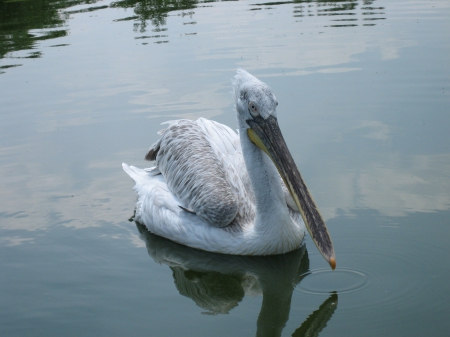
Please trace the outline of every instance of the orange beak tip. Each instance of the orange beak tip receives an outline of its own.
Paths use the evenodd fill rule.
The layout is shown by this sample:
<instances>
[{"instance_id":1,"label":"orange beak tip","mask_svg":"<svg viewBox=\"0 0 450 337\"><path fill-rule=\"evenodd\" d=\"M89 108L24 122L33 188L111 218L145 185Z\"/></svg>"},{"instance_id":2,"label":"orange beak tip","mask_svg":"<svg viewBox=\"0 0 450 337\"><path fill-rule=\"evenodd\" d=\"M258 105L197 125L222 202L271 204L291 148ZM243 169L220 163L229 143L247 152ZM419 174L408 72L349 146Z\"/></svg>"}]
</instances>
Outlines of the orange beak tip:
<instances>
[{"instance_id":1,"label":"orange beak tip","mask_svg":"<svg viewBox=\"0 0 450 337\"><path fill-rule=\"evenodd\" d=\"M336 261L334 257L331 257L329 261L329 264L333 271L334 269L335 271L336 265Z\"/></svg>"}]
</instances>

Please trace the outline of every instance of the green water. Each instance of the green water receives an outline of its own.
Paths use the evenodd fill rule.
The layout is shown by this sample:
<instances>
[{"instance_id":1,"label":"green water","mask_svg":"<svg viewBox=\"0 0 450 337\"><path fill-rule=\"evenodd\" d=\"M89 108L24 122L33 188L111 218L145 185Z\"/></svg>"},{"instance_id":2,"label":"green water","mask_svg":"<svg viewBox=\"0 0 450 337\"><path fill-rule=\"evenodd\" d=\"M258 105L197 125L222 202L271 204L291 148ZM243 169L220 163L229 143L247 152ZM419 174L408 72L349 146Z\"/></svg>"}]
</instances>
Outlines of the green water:
<instances>
[{"instance_id":1,"label":"green water","mask_svg":"<svg viewBox=\"0 0 450 337\"><path fill-rule=\"evenodd\" d=\"M449 317L450 163L450 5L449 1L305 1L281 2L238 1L0 1L0 255L0 336L256 336L447 336L450 329ZM208 117L235 128L231 80L237 67L244 68L271 86L279 102L279 123L292 154L327 223L336 251L338 269L331 271L308 236L302 249L281 256L252 258L218 255L193 250L154 236L129 220L136 202L131 180L121 169L122 161L145 168L144 154L157 139L161 123L170 119Z\"/></svg>"}]
</instances>

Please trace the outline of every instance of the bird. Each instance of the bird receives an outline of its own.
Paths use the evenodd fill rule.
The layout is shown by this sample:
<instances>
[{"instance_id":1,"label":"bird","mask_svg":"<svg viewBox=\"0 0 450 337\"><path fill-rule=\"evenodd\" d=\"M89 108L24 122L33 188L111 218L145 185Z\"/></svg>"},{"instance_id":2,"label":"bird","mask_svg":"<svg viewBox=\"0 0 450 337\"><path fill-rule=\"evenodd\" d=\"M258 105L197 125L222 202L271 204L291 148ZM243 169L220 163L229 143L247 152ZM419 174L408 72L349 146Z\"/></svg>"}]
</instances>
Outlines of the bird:
<instances>
[{"instance_id":1,"label":"bird","mask_svg":"<svg viewBox=\"0 0 450 337\"><path fill-rule=\"evenodd\" d=\"M243 69L237 69L232 83L238 127L237 132L225 125L203 118L195 120L180 119L166 122L167 127L159 132L161 137L150 148L144 159L156 163L153 167L142 169L122 163L123 170L135 181L134 191L138 192L134 220L146 226L152 233L186 246L212 252L235 255L270 255L283 254L297 249L302 243L307 229L318 250L333 269L337 266L334 248L326 225L289 151L278 124L277 111L278 102L270 87Z\"/></svg>"}]
</instances>

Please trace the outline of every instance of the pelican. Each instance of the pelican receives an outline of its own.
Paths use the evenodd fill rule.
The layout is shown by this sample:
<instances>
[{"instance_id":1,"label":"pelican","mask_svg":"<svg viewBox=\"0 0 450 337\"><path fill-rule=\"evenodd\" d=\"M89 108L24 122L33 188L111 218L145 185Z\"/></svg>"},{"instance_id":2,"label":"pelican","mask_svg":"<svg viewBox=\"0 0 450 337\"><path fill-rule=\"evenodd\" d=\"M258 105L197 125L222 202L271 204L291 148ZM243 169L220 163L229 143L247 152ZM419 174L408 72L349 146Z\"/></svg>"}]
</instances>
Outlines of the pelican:
<instances>
[{"instance_id":1,"label":"pelican","mask_svg":"<svg viewBox=\"0 0 450 337\"><path fill-rule=\"evenodd\" d=\"M233 85L238 127L238 134L226 126L207 119L169 121L165 130L160 131L161 138L151 147L145 158L150 161L155 161L155 166L148 169L142 169L122 164L124 170L135 182L134 188L138 195L134 220L143 224L153 233L186 246L213 252L237 255L267 255L282 254L297 249L302 242L307 228L313 241L333 270L336 265L334 249L324 221L303 180L287 147L277 122L277 101L269 86L242 69L238 69L234 78Z\"/></svg>"}]
</instances>

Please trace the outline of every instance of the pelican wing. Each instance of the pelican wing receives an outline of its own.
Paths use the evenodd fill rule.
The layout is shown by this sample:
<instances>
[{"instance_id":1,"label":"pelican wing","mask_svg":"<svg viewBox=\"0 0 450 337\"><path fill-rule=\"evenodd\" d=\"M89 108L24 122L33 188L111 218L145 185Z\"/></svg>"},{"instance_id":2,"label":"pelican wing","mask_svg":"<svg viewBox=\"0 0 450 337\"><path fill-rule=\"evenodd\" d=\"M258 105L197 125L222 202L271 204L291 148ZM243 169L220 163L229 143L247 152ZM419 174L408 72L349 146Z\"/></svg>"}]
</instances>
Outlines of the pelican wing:
<instances>
[{"instance_id":1,"label":"pelican wing","mask_svg":"<svg viewBox=\"0 0 450 337\"><path fill-rule=\"evenodd\" d=\"M169 122L168 128L162 132L162 137L152 147L146 157L156 160L156 169L160 171L169 189L177 199L181 201L181 206L194 212L198 216L214 227L226 227L238 216L250 216L253 210L248 193L243 181L247 175L244 164L238 136L230 129L222 125L203 119L195 121L181 120Z\"/></svg>"},{"instance_id":2,"label":"pelican wing","mask_svg":"<svg viewBox=\"0 0 450 337\"><path fill-rule=\"evenodd\" d=\"M218 159L227 170L226 171L229 176L229 181L236 191L239 191L238 198L243 199L239 202L245 206L249 202L254 204L255 200L248 173L245 163L240 142L239 135L230 128L224 125L211 120L201 118L196 121L205 134L207 139L216 155ZM244 214L245 210L240 210L238 214ZM237 175L239 176L237 178L231 175Z\"/></svg>"}]
</instances>

